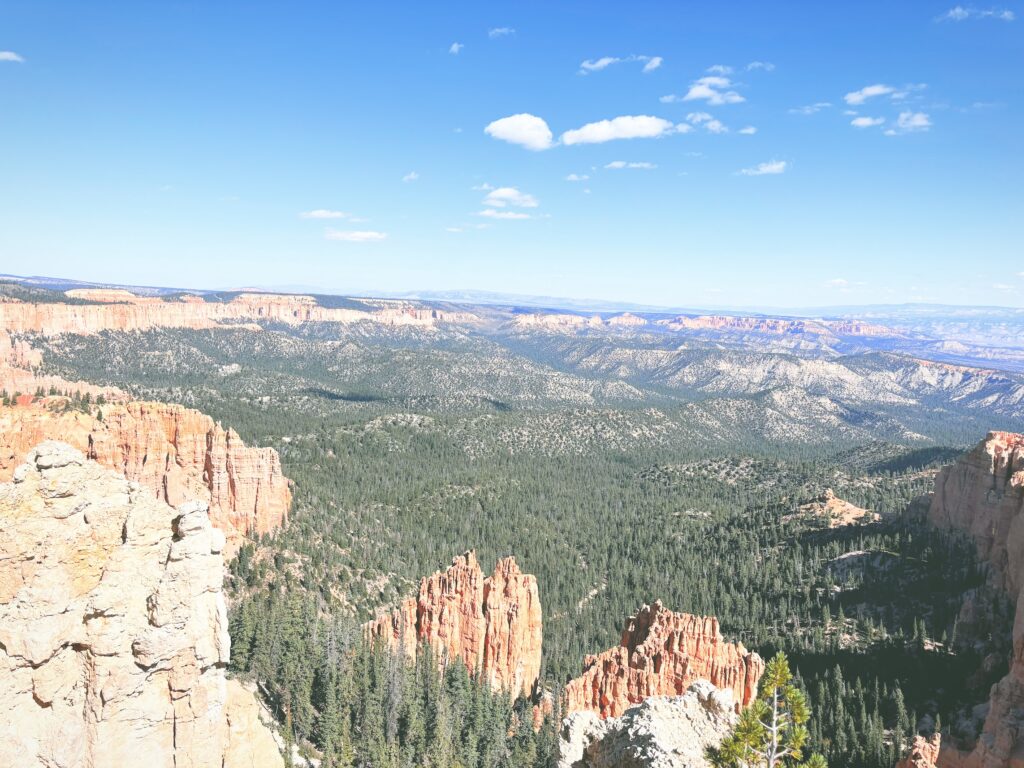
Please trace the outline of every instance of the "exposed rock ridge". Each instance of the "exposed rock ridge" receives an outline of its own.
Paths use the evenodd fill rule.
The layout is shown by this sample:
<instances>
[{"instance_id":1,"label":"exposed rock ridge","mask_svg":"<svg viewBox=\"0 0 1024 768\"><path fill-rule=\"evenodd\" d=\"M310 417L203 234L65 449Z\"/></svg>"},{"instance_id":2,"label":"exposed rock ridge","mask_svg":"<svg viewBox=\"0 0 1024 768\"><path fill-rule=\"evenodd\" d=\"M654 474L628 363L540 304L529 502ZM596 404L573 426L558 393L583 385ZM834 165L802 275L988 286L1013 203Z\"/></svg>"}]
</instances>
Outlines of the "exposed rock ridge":
<instances>
[{"instance_id":1,"label":"exposed rock ridge","mask_svg":"<svg viewBox=\"0 0 1024 768\"><path fill-rule=\"evenodd\" d=\"M366 309L323 307L311 296L254 293L241 294L227 302L206 301L196 296L169 299L135 296L126 291L80 289L73 292L74 297L90 299L102 303L81 304L9 302L0 303L0 328L13 333L37 333L49 336L63 333L88 334L106 330L129 331L159 328L207 328L265 320L295 325L306 322L329 322L350 323L366 321L395 326L410 325L430 328L441 323L475 323L479 319L471 313L427 308L407 302L379 300L368 304Z\"/></svg>"},{"instance_id":2,"label":"exposed rock ridge","mask_svg":"<svg viewBox=\"0 0 1024 768\"><path fill-rule=\"evenodd\" d=\"M602 717L617 717L649 696L680 696L697 680L708 680L718 688L732 691L737 709L747 706L756 696L758 682L764 670L764 662L757 654L746 650L742 644L724 642L716 618L670 612L658 601L652 606L644 606L626 622L620 645L585 659L583 673L568 683L565 691L568 713L591 710Z\"/></svg>"},{"instance_id":3,"label":"exposed rock ridge","mask_svg":"<svg viewBox=\"0 0 1024 768\"><path fill-rule=\"evenodd\" d=\"M654 696L646 699L640 704L627 710L621 717L602 719L594 712L582 711L572 714L563 721L559 742L558 768L704 768L710 765L705 757L707 748L718 746L728 734L736 719L731 691L719 689L705 679L691 684L683 696L672 697Z\"/></svg>"},{"instance_id":4,"label":"exposed rock ridge","mask_svg":"<svg viewBox=\"0 0 1024 768\"><path fill-rule=\"evenodd\" d=\"M481 673L494 689L502 689L528 696L533 694L540 674L542 634L542 613L535 577L521 572L512 556L499 560L492 575L485 578L474 553L470 551L454 558L450 567L422 580L417 597L405 600L391 613L366 624L364 628L370 637L383 639L393 648L400 648L412 659L421 643L427 643L441 659L461 658L473 673Z\"/></svg>"},{"instance_id":5,"label":"exposed rock ridge","mask_svg":"<svg viewBox=\"0 0 1024 768\"><path fill-rule=\"evenodd\" d=\"M0 709L4 714L0 765L66 768L143 765L150 768L279 768L283 763L269 731L250 716L256 702L224 674L230 650L222 582L224 536L211 525L204 503L188 502L175 509L64 443L46 442L28 452L27 461L14 472L14 482L0 485Z\"/></svg>"},{"instance_id":6,"label":"exposed rock ridge","mask_svg":"<svg viewBox=\"0 0 1024 768\"><path fill-rule=\"evenodd\" d=\"M945 767L986 768L1021 768L1024 764L1024 590L1024 435L1004 432L990 432L985 439L955 464L940 470L928 514L934 525L965 531L975 540L980 558L990 565L993 580L1010 593L1017 605L1013 633L1013 654L1009 674L992 687L983 730L974 747L969 752L960 752L951 744L943 743L941 749L926 749L924 743L915 743L916 762L903 763L907 766L928 766L927 759L937 757L935 764Z\"/></svg>"},{"instance_id":7,"label":"exposed rock ridge","mask_svg":"<svg viewBox=\"0 0 1024 768\"><path fill-rule=\"evenodd\" d=\"M116 470L172 506L197 498L209 505L211 521L227 535L232 552L244 537L272 532L286 523L291 493L276 450L246 446L234 430L225 429L208 416L183 406L148 402L103 405L90 413L60 408L67 403L61 398L48 398L30 405L0 408L0 481L7 479L33 446L45 439L62 439L103 465Z\"/></svg>"}]
</instances>

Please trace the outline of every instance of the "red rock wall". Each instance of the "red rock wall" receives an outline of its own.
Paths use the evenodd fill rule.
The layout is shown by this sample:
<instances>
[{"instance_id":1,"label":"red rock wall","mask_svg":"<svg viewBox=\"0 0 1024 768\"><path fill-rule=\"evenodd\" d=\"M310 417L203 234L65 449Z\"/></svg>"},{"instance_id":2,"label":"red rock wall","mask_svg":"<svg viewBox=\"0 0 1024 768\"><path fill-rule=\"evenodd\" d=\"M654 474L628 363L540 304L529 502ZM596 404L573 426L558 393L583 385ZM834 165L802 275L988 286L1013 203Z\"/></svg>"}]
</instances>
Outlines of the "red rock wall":
<instances>
[{"instance_id":1,"label":"red rock wall","mask_svg":"<svg viewBox=\"0 0 1024 768\"><path fill-rule=\"evenodd\" d=\"M468 552L453 559L451 567L422 580L417 598L408 598L391 613L365 625L369 637L385 639L392 648L400 648L413 658L420 643L428 643L442 659L461 658L472 671L483 675L495 689L503 689L530 696L533 692L540 675L542 634L542 615L535 576L522 573L512 557L500 560L491 576L485 578L474 553Z\"/></svg>"},{"instance_id":2,"label":"red rock wall","mask_svg":"<svg viewBox=\"0 0 1024 768\"><path fill-rule=\"evenodd\" d=\"M720 632L717 618L669 612L660 602L644 607L628 620L619 646L586 658L582 675L569 682L565 690L567 714L582 710L594 711L603 718L620 716L628 708L651 696L682 696L690 685L700 679L708 680L718 688L732 690L738 708L745 706L756 697L758 682L764 670L764 662L757 654L746 650L742 645L725 642Z\"/></svg>"},{"instance_id":3,"label":"red rock wall","mask_svg":"<svg viewBox=\"0 0 1024 768\"><path fill-rule=\"evenodd\" d=\"M0 481L5 481L33 446L46 439L60 439L85 452L87 456L139 483L174 507L195 498L209 503L212 522L223 531L233 547L238 545L242 537L272 532L286 523L291 494L286 478L282 475L279 457L274 449L247 447L233 430L226 430L200 412L177 405L143 402L106 405L98 409L104 415L102 421L92 414L60 409L64 398L47 398L28 406L0 408Z\"/></svg>"},{"instance_id":4,"label":"red rock wall","mask_svg":"<svg viewBox=\"0 0 1024 768\"><path fill-rule=\"evenodd\" d=\"M981 736L969 751L961 752L948 743L943 743L934 763L945 768L1024 768L1024 657L1024 499L1024 435L992 431L982 442L955 464L942 470L937 477L928 516L936 526L966 531L975 540L980 557L991 565L993 579L1017 600L1017 609L1013 632L1013 655L1009 673L991 689L989 708ZM927 761L903 765L931 767Z\"/></svg>"}]
</instances>

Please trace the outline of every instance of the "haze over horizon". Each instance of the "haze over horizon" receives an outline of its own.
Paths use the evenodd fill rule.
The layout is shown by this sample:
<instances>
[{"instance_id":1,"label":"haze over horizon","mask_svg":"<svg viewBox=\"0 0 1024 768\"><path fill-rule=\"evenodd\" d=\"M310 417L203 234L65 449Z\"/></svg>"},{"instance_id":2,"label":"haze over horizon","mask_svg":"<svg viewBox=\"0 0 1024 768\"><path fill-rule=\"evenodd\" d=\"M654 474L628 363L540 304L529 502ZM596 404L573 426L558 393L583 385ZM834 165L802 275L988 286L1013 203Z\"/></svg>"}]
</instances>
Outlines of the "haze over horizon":
<instances>
[{"instance_id":1,"label":"haze over horizon","mask_svg":"<svg viewBox=\"0 0 1024 768\"><path fill-rule=\"evenodd\" d=\"M343 294L473 290L677 307L812 307L916 302L1024 307L1019 83L1020 9L1013 5L863 3L853 7L680 6L665 2L532 5L504 8L451 3L447 12L392 2L361 8L309 3L305 14L284 3L140 5L114 2L78 6L47 1L6 3L0 10L0 95L6 108L0 128L5 183L0 191L0 270L136 285L265 286L305 285Z\"/></svg>"}]
</instances>

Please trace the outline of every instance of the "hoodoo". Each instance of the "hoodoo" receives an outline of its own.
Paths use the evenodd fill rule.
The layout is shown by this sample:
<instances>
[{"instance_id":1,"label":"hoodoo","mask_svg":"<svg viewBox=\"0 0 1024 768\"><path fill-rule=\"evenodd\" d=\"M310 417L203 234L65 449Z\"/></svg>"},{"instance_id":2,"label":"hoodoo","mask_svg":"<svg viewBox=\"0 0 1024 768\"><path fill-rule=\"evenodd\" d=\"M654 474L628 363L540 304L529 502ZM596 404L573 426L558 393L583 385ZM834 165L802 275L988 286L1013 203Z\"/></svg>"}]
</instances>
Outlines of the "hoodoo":
<instances>
[{"instance_id":1,"label":"hoodoo","mask_svg":"<svg viewBox=\"0 0 1024 768\"><path fill-rule=\"evenodd\" d=\"M746 650L743 645L725 642L720 632L717 618L670 612L658 601L652 606L645 605L627 621L619 646L586 658L582 675L570 681L565 690L567 713L588 710L598 713L602 718L620 716L629 708L652 696L681 696L698 680L709 680L715 687L732 691L737 710L748 705L756 696L758 682L764 670L764 663L758 654Z\"/></svg>"},{"instance_id":2,"label":"hoodoo","mask_svg":"<svg viewBox=\"0 0 1024 768\"><path fill-rule=\"evenodd\" d=\"M500 560L491 576L485 578L474 553L470 551L454 558L449 568L422 580L417 597L405 600L393 612L364 625L369 637L385 639L392 648L400 648L412 658L421 643L426 643L441 657L447 659L461 658L471 670L484 676L494 689L503 689L529 696L533 693L540 673L542 637L542 613L535 576L522 573L512 556Z\"/></svg>"}]
</instances>

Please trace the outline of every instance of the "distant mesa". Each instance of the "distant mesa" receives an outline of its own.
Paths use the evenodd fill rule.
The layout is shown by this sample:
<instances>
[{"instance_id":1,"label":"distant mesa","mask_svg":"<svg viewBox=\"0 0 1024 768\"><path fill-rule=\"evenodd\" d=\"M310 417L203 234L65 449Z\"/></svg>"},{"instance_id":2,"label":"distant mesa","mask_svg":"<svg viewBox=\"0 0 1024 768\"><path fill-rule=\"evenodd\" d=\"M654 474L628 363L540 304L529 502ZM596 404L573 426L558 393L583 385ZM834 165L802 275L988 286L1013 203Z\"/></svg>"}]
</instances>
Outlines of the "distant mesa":
<instances>
[{"instance_id":1,"label":"distant mesa","mask_svg":"<svg viewBox=\"0 0 1024 768\"><path fill-rule=\"evenodd\" d=\"M801 515L807 515L827 521L829 527L834 529L847 526L880 521L880 515L855 505L836 496L832 489L828 488L818 497L812 501L799 507L797 512Z\"/></svg>"}]
</instances>

